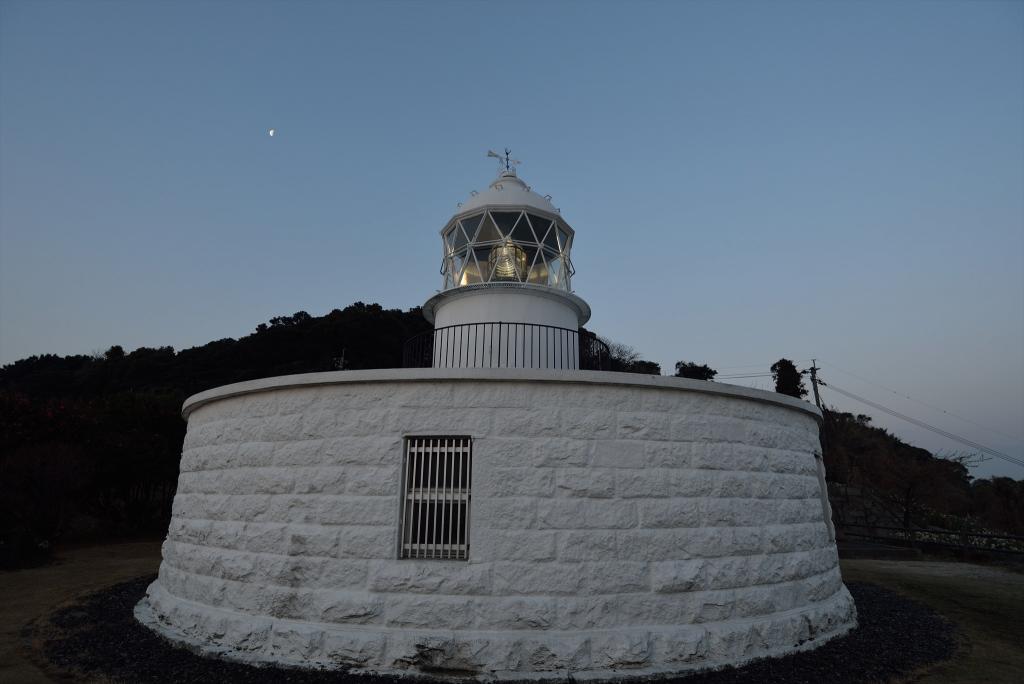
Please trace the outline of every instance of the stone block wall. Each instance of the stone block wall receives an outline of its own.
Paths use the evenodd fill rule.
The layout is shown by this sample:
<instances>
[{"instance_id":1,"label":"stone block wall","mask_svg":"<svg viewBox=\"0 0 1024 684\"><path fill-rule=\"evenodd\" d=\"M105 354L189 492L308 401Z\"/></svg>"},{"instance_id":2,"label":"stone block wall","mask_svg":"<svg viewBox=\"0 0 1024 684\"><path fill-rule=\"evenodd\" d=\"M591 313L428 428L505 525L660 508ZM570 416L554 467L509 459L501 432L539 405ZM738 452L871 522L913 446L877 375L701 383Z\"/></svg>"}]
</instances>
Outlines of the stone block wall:
<instances>
[{"instance_id":1,"label":"stone block wall","mask_svg":"<svg viewBox=\"0 0 1024 684\"><path fill-rule=\"evenodd\" d=\"M849 629L855 623L854 605L840 578L835 547L825 522L817 469L818 427L814 410L763 392L667 378L646 383L616 373L459 372L430 370L317 374L305 384L286 378L192 402L176 498L158 579L135 611L141 621L172 639L213 654L244 660L386 672L458 672L502 677L639 675L721 665L811 647ZM471 435L474 441L469 561L397 560L403 440L406 435Z\"/></svg>"}]
</instances>

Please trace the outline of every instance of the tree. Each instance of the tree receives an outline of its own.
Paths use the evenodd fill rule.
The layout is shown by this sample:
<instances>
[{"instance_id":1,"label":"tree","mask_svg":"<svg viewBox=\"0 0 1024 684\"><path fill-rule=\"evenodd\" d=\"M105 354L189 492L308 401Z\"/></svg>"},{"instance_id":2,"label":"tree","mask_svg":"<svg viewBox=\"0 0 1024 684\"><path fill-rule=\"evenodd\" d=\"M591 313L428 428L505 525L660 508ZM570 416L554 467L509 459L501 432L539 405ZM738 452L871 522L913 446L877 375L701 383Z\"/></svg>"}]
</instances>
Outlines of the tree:
<instances>
[{"instance_id":1,"label":"tree","mask_svg":"<svg viewBox=\"0 0 1024 684\"><path fill-rule=\"evenodd\" d=\"M675 376L680 377L699 380L712 381L718 372L707 365L699 365L693 362L686 362L680 361L675 364L676 371Z\"/></svg>"},{"instance_id":2,"label":"tree","mask_svg":"<svg viewBox=\"0 0 1024 684\"><path fill-rule=\"evenodd\" d=\"M775 391L792 397L801 398L807 395L808 391L803 384L802 376L791 360L782 358L770 367L771 372L776 385Z\"/></svg>"},{"instance_id":3,"label":"tree","mask_svg":"<svg viewBox=\"0 0 1024 684\"><path fill-rule=\"evenodd\" d=\"M641 374L660 375L661 371L660 364L640 358L640 354L632 347L624 344L613 342L603 338L598 338L609 347L609 370L620 372L625 372Z\"/></svg>"}]
</instances>

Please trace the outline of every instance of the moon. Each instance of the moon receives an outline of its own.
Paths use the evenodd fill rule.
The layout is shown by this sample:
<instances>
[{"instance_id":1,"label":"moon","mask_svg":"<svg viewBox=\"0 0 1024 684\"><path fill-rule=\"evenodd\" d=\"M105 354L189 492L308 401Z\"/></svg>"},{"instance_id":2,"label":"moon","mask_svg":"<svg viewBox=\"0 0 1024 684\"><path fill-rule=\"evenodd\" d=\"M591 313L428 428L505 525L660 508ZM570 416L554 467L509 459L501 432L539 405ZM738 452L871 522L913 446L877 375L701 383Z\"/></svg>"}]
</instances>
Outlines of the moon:
<instances>
[{"instance_id":1,"label":"moon","mask_svg":"<svg viewBox=\"0 0 1024 684\"><path fill-rule=\"evenodd\" d=\"M275 129L274 128L270 128L269 130L268 128L268 133L269 137L274 137L275 133Z\"/></svg>"}]
</instances>

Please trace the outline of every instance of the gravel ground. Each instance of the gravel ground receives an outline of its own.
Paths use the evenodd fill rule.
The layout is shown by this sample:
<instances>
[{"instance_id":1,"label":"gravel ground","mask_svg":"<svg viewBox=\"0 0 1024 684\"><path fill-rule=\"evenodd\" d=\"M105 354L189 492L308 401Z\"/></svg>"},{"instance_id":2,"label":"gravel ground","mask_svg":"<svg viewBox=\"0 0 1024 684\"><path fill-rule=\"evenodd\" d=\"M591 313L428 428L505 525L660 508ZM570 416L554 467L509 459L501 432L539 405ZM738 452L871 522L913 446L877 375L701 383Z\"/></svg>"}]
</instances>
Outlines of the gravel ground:
<instances>
[{"instance_id":1,"label":"gravel ground","mask_svg":"<svg viewBox=\"0 0 1024 684\"><path fill-rule=\"evenodd\" d=\"M349 682L356 684L375 684L401 681L395 677L359 676L344 673L255 667L206 658L172 646L134 621L132 610L151 581L152 577L119 584L91 595L26 629L25 638L42 646L42 657L54 668L75 678L93 681L136 682L298 683ZM927 607L874 584L849 583L858 608L860 628L813 651L756 662L741 668L734 668L669 679L659 677L658 682L682 681L688 684L766 683L771 682L833 684L889 681L951 656L957 648L953 626Z\"/></svg>"}]
</instances>

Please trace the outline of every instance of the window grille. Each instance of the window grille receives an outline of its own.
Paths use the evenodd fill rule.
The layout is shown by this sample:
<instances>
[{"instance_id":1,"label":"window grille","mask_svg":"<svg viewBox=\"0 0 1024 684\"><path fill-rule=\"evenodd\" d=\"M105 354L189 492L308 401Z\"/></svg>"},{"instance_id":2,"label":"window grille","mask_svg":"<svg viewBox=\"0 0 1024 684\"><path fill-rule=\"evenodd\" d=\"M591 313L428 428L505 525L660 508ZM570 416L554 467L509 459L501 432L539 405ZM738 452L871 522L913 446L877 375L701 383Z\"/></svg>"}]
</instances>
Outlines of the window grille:
<instances>
[{"instance_id":1,"label":"window grille","mask_svg":"<svg viewBox=\"0 0 1024 684\"><path fill-rule=\"evenodd\" d=\"M406 437L403 464L403 485L399 558L467 559L469 542L470 488L472 465L472 441L470 437L440 436L436 437Z\"/></svg>"}]
</instances>

